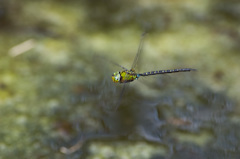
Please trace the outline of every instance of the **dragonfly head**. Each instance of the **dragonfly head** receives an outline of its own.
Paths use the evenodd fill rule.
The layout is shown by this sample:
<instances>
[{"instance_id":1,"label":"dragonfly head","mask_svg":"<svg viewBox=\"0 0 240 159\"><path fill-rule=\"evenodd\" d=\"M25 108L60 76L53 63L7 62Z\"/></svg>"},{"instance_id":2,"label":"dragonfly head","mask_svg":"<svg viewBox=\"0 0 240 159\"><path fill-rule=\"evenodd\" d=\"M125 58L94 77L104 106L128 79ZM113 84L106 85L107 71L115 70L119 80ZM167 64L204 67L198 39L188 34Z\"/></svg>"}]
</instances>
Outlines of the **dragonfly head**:
<instances>
[{"instance_id":1,"label":"dragonfly head","mask_svg":"<svg viewBox=\"0 0 240 159\"><path fill-rule=\"evenodd\" d=\"M120 81L120 76L121 78L120 73L121 72L114 72L112 76L112 79L114 83L119 83Z\"/></svg>"}]
</instances>

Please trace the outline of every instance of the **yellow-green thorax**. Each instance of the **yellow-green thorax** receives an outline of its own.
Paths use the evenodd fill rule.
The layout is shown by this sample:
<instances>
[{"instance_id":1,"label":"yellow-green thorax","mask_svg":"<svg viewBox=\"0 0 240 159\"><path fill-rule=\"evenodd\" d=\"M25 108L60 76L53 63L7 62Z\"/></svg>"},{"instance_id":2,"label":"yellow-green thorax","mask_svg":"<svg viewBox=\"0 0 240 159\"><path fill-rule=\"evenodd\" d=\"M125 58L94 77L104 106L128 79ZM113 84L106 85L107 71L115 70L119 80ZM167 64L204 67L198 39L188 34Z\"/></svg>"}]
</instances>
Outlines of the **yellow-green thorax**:
<instances>
[{"instance_id":1,"label":"yellow-green thorax","mask_svg":"<svg viewBox=\"0 0 240 159\"><path fill-rule=\"evenodd\" d=\"M112 78L113 82L118 83L126 83L134 81L134 80L139 78L139 75L135 73L136 72L132 69L130 70L125 70L120 72L119 70L119 72L115 72L112 76Z\"/></svg>"}]
</instances>

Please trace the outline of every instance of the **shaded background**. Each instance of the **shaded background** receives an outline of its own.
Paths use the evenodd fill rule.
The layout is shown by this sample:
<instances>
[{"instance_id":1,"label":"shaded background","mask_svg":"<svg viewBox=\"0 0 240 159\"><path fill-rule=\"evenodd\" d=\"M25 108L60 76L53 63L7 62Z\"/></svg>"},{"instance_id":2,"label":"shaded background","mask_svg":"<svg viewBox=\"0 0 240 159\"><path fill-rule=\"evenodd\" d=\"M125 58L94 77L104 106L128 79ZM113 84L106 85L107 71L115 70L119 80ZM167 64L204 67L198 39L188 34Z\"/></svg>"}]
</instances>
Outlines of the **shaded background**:
<instances>
[{"instance_id":1,"label":"shaded background","mask_svg":"<svg viewBox=\"0 0 240 159\"><path fill-rule=\"evenodd\" d=\"M150 0L146 1L112 0L44 0L40 1L20 0L0 0L0 135L0 158L85 158L123 159L198 158L240 158L240 125L239 88L240 66L239 62L240 40L240 3L236 0ZM198 69L198 72L180 73L141 78L128 86L117 110L113 111L117 104L122 85L111 83L111 73L122 70L108 61L112 60L130 69L137 50L141 35L144 31L148 32L145 40L143 53L138 62L137 72L189 67Z\"/></svg>"}]
</instances>

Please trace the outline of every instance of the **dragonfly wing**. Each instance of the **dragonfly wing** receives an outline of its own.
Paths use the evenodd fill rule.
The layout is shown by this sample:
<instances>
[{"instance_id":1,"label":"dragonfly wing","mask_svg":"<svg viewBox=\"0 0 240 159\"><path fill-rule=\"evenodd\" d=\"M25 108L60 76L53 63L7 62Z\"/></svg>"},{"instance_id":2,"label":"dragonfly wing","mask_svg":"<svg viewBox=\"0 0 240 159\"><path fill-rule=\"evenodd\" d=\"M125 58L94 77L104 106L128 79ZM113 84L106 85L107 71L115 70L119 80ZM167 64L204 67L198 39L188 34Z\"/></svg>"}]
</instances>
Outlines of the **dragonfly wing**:
<instances>
[{"instance_id":1,"label":"dragonfly wing","mask_svg":"<svg viewBox=\"0 0 240 159\"><path fill-rule=\"evenodd\" d=\"M131 68L134 69L136 67L138 59L142 51L143 46L144 38L146 34L146 32L144 32L141 37L140 43L138 49L138 50L133 63Z\"/></svg>"},{"instance_id":2,"label":"dragonfly wing","mask_svg":"<svg viewBox=\"0 0 240 159\"><path fill-rule=\"evenodd\" d=\"M129 85L129 83L124 83L123 87L121 91L117 102L116 105L115 111L117 111L117 110L120 105L121 104L124 93L128 87Z\"/></svg>"},{"instance_id":3,"label":"dragonfly wing","mask_svg":"<svg viewBox=\"0 0 240 159\"><path fill-rule=\"evenodd\" d=\"M95 58L99 58L105 61L107 61L112 64L120 67L124 69L124 70L128 70L128 69L113 61L105 57L99 55L95 55Z\"/></svg>"}]
</instances>

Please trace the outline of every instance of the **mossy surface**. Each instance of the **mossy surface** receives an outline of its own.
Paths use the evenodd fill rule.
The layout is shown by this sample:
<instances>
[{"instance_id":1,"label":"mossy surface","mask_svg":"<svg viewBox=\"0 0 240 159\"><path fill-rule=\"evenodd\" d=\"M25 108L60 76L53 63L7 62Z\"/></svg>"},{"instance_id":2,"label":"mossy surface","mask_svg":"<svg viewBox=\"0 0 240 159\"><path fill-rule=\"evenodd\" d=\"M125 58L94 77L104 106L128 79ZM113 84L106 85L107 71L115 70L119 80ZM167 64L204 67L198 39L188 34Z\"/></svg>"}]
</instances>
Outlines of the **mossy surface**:
<instances>
[{"instance_id":1,"label":"mossy surface","mask_svg":"<svg viewBox=\"0 0 240 159\"><path fill-rule=\"evenodd\" d=\"M236 0L195 0L169 1L165 0L133 1L124 0L120 1L112 0L108 1L68 0L45 0L41 1L23 0L1 0L0 5L0 158L90 158L132 158L197 158L239 158L240 128L239 124L240 118L239 96L240 58L240 32L239 28L240 18L240 3ZM123 85L116 85L111 80L111 73L122 70L109 61L114 61L123 66L130 69L136 54L141 34L145 31L149 32L145 38L144 47L136 68L137 72L153 71L163 69L186 68L196 68L198 72L180 73L140 78L129 85L125 91L119 104L120 93Z\"/></svg>"}]
</instances>

